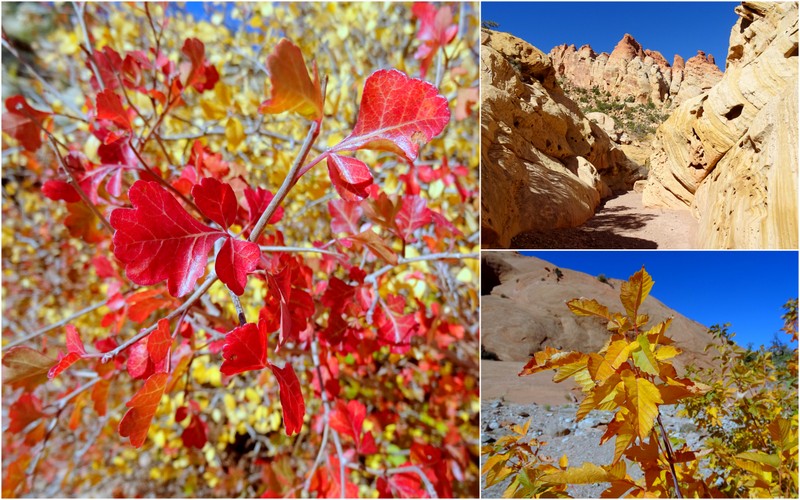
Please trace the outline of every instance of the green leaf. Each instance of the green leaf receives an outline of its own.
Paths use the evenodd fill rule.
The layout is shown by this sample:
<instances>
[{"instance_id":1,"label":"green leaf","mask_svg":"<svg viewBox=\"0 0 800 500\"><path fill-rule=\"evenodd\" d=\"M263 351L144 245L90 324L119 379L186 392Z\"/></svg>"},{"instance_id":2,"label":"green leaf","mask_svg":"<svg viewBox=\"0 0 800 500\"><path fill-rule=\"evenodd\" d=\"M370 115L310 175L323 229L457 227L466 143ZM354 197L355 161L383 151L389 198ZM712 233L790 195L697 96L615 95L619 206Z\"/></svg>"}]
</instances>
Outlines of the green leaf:
<instances>
[{"instance_id":1,"label":"green leaf","mask_svg":"<svg viewBox=\"0 0 800 500\"><path fill-rule=\"evenodd\" d=\"M634 360L634 364L642 370L652 375L659 375L658 362L654 356L649 342L647 336L644 334L640 334L637 338L638 346L634 345L636 349L633 354Z\"/></svg>"}]
</instances>

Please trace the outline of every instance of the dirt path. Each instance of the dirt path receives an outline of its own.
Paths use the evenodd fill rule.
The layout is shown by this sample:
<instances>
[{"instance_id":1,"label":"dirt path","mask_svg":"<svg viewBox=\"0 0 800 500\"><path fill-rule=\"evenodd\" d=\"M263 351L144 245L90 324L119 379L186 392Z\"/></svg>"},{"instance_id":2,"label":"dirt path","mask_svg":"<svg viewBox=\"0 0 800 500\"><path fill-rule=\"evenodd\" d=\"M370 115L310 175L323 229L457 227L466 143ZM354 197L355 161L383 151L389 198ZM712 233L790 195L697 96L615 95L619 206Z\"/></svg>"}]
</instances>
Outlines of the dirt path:
<instances>
[{"instance_id":1,"label":"dirt path","mask_svg":"<svg viewBox=\"0 0 800 500\"><path fill-rule=\"evenodd\" d=\"M697 223L688 210L676 210L660 208L645 208L642 204L642 195L633 191L629 191L606 200L599 206L594 216L581 226L575 228L561 229L541 233L533 232L523 233L515 237L512 242L512 248L616 249L621 248L634 249L685 249L694 248Z\"/></svg>"}]
</instances>

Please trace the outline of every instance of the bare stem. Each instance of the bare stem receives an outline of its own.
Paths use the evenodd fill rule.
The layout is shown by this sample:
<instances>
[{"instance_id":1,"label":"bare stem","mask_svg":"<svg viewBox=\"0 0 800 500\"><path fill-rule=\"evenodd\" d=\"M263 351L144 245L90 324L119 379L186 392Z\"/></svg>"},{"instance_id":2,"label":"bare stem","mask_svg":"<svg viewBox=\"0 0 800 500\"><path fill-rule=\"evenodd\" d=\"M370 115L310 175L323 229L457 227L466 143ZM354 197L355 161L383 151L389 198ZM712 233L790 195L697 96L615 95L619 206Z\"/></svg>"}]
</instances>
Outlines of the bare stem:
<instances>
[{"instance_id":1,"label":"bare stem","mask_svg":"<svg viewBox=\"0 0 800 500\"><path fill-rule=\"evenodd\" d=\"M669 437L665 428L662 422L660 411L657 415L657 420L661 433L672 475L676 498L683 498L680 491L675 467L674 464L675 461Z\"/></svg>"},{"instance_id":2,"label":"bare stem","mask_svg":"<svg viewBox=\"0 0 800 500\"><path fill-rule=\"evenodd\" d=\"M284 181L267 207L257 222L250 235L249 241L254 242L257 240L267 223L294 184L296 175L300 167L304 161L319 132L319 123L315 121L311 124L305 140L298 155L290 168Z\"/></svg>"},{"instance_id":3,"label":"bare stem","mask_svg":"<svg viewBox=\"0 0 800 500\"><path fill-rule=\"evenodd\" d=\"M376 283L377 278L402 265L414 262L429 261L451 259L479 259L479 253L468 253L464 254L454 253L437 253L407 258L399 258L397 265L387 265L368 275L364 280L365 283Z\"/></svg>"},{"instance_id":4,"label":"bare stem","mask_svg":"<svg viewBox=\"0 0 800 500\"><path fill-rule=\"evenodd\" d=\"M313 253L317 253L340 257L338 256L342 256L338 252L316 248L310 247L271 246L259 246L260 250L264 252L273 252L277 253L282 252L303 253L301 252Z\"/></svg>"},{"instance_id":5,"label":"bare stem","mask_svg":"<svg viewBox=\"0 0 800 500\"><path fill-rule=\"evenodd\" d=\"M98 84L101 91L105 90L104 83L101 77L100 71L94 58L94 50L90 40L87 27L85 21L84 16L86 5L85 3L72 2L77 16L79 25L81 29L88 54L88 58Z\"/></svg>"}]
</instances>

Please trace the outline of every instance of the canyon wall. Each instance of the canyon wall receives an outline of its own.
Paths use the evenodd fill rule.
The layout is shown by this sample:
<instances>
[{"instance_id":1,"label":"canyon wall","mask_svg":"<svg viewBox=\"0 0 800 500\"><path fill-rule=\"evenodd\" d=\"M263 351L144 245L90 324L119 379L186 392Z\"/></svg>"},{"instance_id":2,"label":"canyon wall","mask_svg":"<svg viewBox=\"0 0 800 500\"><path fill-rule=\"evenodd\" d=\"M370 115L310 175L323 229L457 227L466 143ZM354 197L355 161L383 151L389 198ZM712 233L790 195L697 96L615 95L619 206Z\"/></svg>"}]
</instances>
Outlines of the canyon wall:
<instances>
[{"instance_id":1,"label":"canyon wall","mask_svg":"<svg viewBox=\"0 0 800 500\"><path fill-rule=\"evenodd\" d=\"M732 29L725 73L722 79L707 92L689 99L676 109L656 133L655 150L650 160L650 172L643 196L644 206L690 207L700 224L697 245L702 248L798 248L797 192L798 146L797 110L798 104L798 3L744 2L735 9L740 18Z\"/></svg>"},{"instance_id":2,"label":"canyon wall","mask_svg":"<svg viewBox=\"0 0 800 500\"><path fill-rule=\"evenodd\" d=\"M661 105L677 105L709 89L722 78L722 73L716 65L713 56L700 52L686 61L679 55L675 55L671 66L659 51L645 50L630 34L625 34L610 54L604 52L597 55L588 44L578 48L573 45L558 45L549 52L557 77L566 79L570 84L583 89L597 88L601 91L610 93L616 100L623 101L632 97L635 103L644 104L651 102Z\"/></svg>"},{"instance_id":3,"label":"canyon wall","mask_svg":"<svg viewBox=\"0 0 800 500\"><path fill-rule=\"evenodd\" d=\"M481 115L482 241L483 247L508 247L513 237L524 231L539 231L580 225L592 216L601 199L612 195L612 189L629 189L634 181L640 178L639 167L628 159L622 151L599 126L586 118L575 103L568 99L556 82L556 72L548 56L528 43L509 34L482 29L481 40Z\"/></svg>"}]
</instances>

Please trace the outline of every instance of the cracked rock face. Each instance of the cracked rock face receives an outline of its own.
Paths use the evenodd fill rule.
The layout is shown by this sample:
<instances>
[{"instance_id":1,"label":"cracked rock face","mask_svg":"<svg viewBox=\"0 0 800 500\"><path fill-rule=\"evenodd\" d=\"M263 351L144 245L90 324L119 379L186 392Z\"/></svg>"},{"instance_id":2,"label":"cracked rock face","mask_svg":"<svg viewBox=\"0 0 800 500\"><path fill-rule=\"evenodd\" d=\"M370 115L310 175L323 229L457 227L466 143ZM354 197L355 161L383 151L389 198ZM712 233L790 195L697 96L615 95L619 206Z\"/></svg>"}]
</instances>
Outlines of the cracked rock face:
<instances>
[{"instance_id":1,"label":"cracked rock face","mask_svg":"<svg viewBox=\"0 0 800 500\"><path fill-rule=\"evenodd\" d=\"M643 194L644 205L652 207L690 207L700 223L696 242L702 248L798 248L797 192L798 20L798 3L744 2L735 9L740 18L732 30L724 78L708 91L684 102L657 131L649 179Z\"/></svg>"},{"instance_id":2,"label":"cracked rock face","mask_svg":"<svg viewBox=\"0 0 800 500\"><path fill-rule=\"evenodd\" d=\"M481 45L481 110L482 239L484 247L508 247L513 237L524 231L539 231L580 225L592 216L601 199L610 195L612 189L628 189L638 177L638 168L599 126L585 117L574 102L568 99L555 82L555 71L548 56L528 43L505 33L483 30Z\"/></svg>"}]
</instances>

